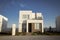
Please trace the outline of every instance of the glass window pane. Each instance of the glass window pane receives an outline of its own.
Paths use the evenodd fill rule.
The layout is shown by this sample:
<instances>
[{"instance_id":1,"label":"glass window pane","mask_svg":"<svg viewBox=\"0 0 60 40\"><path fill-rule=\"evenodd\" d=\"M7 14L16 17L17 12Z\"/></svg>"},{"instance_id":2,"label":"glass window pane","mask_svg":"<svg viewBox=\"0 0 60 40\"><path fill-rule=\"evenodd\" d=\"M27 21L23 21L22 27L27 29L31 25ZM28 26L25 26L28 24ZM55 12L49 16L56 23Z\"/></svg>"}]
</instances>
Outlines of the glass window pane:
<instances>
[{"instance_id":1,"label":"glass window pane","mask_svg":"<svg viewBox=\"0 0 60 40\"><path fill-rule=\"evenodd\" d=\"M39 29L40 27L39 28L39 23L36 23L35 25L35 29Z\"/></svg>"}]
</instances>

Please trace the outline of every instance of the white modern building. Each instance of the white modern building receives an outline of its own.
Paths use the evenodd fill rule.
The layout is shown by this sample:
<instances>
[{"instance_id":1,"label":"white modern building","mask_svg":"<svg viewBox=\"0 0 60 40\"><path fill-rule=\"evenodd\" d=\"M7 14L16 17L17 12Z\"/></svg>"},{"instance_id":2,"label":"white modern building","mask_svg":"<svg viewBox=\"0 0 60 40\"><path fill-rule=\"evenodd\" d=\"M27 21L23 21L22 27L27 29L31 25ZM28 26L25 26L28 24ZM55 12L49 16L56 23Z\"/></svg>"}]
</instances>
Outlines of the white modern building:
<instances>
[{"instance_id":1,"label":"white modern building","mask_svg":"<svg viewBox=\"0 0 60 40\"><path fill-rule=\"evenodd\" d=\"M7 26L8 18L4 17L5 16L0 15L0 32L2 32L6 31Z\"/></svg>"},{"instance_id":2,"label":"white modern building","mask_svg":"<svg viewBox=\"0 0 60 40\"><path fill-rule=\"evenodd\" d=\"M31 32L35 32L39 31L43 33L44 32L43 21L43 17L42 13L34 13L30 10L22 10L20 11L19 12L19 27L18 31L21 32L27 32L27 33Z\"/></svg>"},{"instance_id":3,"label":"white modern building","mask_svg":"<svg viewBox=\"0 0 60 40\"><path fill-rule=\"evenodd\" d=\"M56 19L56 28L57 32L60 32L60 17L59 15Z\"/></svg>"}]
</instances>

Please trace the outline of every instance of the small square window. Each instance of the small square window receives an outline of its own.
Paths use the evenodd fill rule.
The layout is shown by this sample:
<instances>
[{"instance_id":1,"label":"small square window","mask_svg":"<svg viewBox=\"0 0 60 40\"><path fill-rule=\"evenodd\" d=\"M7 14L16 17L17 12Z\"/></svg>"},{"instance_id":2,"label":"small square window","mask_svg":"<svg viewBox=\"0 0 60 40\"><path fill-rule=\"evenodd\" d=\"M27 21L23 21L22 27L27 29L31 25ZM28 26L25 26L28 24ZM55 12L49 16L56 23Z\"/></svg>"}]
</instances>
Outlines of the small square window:
<instances>
[{"instance_id":1,"label":"small square window","mask_svg":"<svg viewBox=\"0 0 60 40\"><path fill-rule=\"evenodd\" d=\"M29 15L23 15L23 17L21 18L25 19L29 19Z\"/></svg>"}]
</instances>

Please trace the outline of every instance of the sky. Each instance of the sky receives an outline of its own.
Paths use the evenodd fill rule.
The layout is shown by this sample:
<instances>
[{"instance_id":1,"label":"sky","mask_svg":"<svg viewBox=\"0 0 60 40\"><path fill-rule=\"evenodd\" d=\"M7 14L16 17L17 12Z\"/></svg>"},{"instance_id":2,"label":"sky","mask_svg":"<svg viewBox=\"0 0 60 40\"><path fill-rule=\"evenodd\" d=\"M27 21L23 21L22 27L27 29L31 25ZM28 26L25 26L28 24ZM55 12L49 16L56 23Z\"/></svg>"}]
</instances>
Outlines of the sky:
<instances>
[{"instance_id":1,"label":"sky","mask_svg":"<svg viewBox=\"0 0 60 40\"><path fill-rule=\"evenodd\" d=\"M0 15L2 15L8 18L8 27L11 27L12 24L16 24L18 28L19 16L19 11L22 10L31 10L36 13L37 12L41 12L43 14L44 22L44 27L50 27L48 26L55 27L56 27L55 23L57 15L58 16L60 16L60 0L0 0Z\"/></svg>"}]
</instances>

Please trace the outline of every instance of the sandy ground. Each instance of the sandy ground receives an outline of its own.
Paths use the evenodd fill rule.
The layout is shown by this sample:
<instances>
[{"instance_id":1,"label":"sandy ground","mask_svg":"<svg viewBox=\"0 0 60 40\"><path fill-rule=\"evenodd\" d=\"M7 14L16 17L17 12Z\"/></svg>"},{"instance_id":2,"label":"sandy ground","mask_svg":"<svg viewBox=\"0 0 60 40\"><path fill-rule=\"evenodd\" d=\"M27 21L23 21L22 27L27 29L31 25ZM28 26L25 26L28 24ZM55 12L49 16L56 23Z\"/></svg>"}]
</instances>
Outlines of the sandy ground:
<instances>
[{"instance_id":1,"label":"sandy ground","mask_svg":"<svg viewBox=\"0 0 60 40\"><path fill-rule=\"evenodd\" d=\"M42 36L0 36L0 40L60 40L60 36L48 36L42 35L44 36L40 35Z\"/></svg>"}]
</instances>

